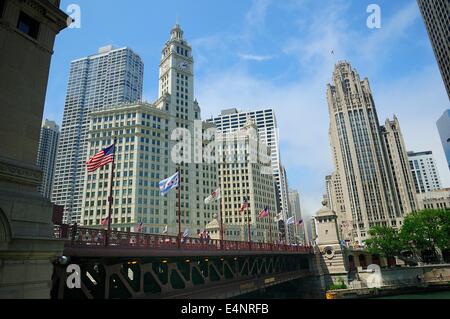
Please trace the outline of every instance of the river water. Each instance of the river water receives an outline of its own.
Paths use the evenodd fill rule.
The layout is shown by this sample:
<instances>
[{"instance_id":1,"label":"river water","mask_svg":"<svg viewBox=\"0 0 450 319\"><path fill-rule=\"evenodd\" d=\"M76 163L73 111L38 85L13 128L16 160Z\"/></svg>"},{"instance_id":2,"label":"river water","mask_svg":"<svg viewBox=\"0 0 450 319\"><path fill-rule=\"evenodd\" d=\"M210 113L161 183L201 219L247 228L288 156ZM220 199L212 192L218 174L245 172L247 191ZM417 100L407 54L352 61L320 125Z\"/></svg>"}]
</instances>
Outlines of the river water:
<instances>
[{"instance_id":1,"label":"river water","mask_svg":"<svg viewBox=\"0 0 450 319\"><path fill-rule=\"evenodd\" d=\"M422 293L410 294L393 296L376 298L377 299L450 299L450 291L442 291L440 292L430 292Z\"/></svg>"},{"instance_id":2,"label":"river water","mask_svg":"<svg viewBox=\"0 0 450 319\"><path fill-rule=\"evenodd\" d=\"M236 298L239 299L297 299L301 298L301 294L300 290L303 284L299 281L293 281L291 282L285 283L277 286L271 287L267 289L263 292L258 291ZM419 293L398 295L385 297L373 298L374 299L450 299L450 289L445 291L435 292L423 292Z\"/></svg>"}]
</instances>

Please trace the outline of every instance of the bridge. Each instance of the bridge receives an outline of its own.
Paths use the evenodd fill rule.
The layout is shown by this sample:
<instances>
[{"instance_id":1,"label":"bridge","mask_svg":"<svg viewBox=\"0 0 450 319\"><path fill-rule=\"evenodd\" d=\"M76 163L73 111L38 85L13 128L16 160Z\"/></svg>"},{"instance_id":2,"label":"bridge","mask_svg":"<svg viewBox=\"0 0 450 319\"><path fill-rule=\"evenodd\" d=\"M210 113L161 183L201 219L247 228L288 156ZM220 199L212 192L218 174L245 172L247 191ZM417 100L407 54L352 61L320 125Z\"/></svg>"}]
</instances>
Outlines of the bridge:
<instances>
[{"instance_id":1,"label":"bridge","mask_svg":"<svg viewBox=\"0 0 450 319\"><path fill-rule=\"evenodd\" d=\"M168 236L125 232L63 225L55 227L55 237L65 241L64 258L54 263L52 299L99 299L128 298L133 299L146 298L150 299L165 298L231 298L285 282L311 276L313 249L307 246L292 246L279 244L212 240L201 240L197 238L184 238L180 240L173 236ZM71 264L78 265L80 269L81 288L69 289L66 283L69 274L66 267Z\"/></svg>"}]
</instances>

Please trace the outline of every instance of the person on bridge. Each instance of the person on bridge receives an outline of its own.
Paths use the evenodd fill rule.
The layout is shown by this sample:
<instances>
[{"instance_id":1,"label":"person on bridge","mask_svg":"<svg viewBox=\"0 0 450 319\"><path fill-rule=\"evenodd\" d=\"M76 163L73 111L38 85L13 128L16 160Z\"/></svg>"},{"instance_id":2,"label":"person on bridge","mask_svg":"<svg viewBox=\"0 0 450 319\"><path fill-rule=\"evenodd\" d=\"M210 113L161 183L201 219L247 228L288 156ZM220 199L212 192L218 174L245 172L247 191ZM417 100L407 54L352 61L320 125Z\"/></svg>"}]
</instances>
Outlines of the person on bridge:
<instances>
[{"instance_id":1,"label":"person on bridge","mask_svg":"<svg viewBox=\"0 0 450 319\"><path fill-rule=\"evenodd\" d=\"M102 234L100 231L97 233L96 240L97 244L101 243L102 241Z\"/></svg>"}]
</instances>

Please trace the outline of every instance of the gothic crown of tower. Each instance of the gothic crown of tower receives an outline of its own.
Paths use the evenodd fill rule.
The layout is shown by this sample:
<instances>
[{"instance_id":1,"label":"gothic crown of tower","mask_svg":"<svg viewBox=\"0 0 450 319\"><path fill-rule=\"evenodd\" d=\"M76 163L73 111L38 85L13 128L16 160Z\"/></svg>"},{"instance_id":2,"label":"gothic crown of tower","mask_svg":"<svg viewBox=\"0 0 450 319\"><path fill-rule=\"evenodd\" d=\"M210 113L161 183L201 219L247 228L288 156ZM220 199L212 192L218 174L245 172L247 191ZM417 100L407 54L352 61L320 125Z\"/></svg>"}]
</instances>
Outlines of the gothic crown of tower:
<instances>
[{"instance_id":1,"label":"gothic crown of tower","mask_svg":"<svg viewBox=\"0 0 450 319\"><path fill-rule=\"evenodd\" d=\"M183 31L180 26L178 22L177 22L173 28L172 27L171 34L171 40L176 39L182 40L183 38Z\"/></svg>"}]
</instances>

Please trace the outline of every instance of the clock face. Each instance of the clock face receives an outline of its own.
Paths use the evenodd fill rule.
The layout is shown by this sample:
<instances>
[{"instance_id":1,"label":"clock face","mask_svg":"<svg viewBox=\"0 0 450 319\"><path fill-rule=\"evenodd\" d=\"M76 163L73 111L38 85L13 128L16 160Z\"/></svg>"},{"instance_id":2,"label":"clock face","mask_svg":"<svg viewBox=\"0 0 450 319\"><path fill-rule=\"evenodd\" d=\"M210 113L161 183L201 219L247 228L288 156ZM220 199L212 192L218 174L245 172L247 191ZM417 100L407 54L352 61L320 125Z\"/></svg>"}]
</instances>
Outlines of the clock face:
<instances>
[{"instance_id":1,"label":"clock face","mask_svg":"<svg viewBox=\"0 0 450 319\"><path fill-rule=\"evenodd\" d=\"M187 70L189 66L190 65L186 62L184 61L180 63L179 62L178 67L182 70Z\"/></svg>"},{"instance_id":2,"label":"clock face","mask_svg":"<svg viewBox=\"0 0 450 319\"><path fill-rule=\"evenodd\" d=\"M167 71L169 69L169 65L170 64L167 63L163 64L162 69L163 72Z\"/></svg>"}]
</instances>

